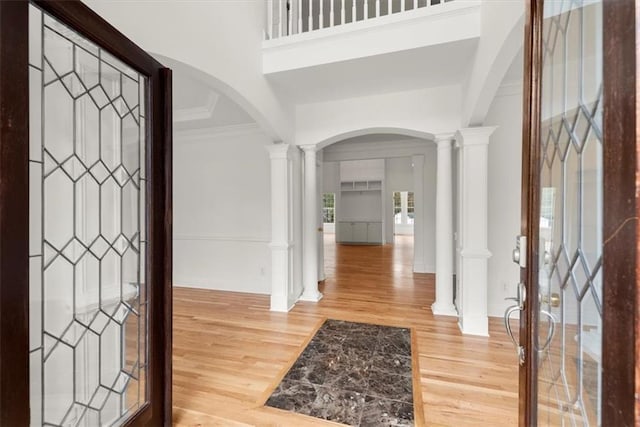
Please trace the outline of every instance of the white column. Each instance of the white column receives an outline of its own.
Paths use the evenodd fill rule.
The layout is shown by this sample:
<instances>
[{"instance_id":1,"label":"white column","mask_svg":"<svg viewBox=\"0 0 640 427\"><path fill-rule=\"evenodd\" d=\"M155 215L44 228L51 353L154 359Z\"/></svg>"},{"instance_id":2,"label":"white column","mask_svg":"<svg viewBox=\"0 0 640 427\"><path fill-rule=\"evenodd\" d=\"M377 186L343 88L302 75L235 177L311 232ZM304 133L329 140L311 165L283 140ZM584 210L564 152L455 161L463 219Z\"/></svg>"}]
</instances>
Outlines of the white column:
<instances>
[{"instance_id":1,"label":"white column","mask_svg":"<svg viewBox=\"0 0 640 427\"><path fill-rule=\"evenodd\" d=\"M414 190L414 256L413 271L417 273L427 273L426 257L425 252L425 219L424 191L425 183L424 164L425 162L424 155L414 155L412 158Z\"/></svg>"},{"instance_id":2,"label":"white column","mask_svg":"<svg viewBox=\"0 0 640 427\"><path fill-rule=\"evenodd\" d=\"M459 294L457 298L460 330L465 334L488 336L487 291L488 258L492 255L488 249L488 149L489 139L496 127L463 128L457 132L455 138L459 148L458 180L459 184L459 243L460 251L458 256L459 270Z\"/></svg>"},{"instance_id":3,"label":"white column","mask_svg":"<svg viewBox=\"0 0 640 427\"><path fill-rule=\"evenodd\" d=\"M317 201L316 146L302 146L304 153L304 208L303 215L304 219L303 232L303 280L304 290L300 300L317 302L322 298L322 294L318 290L318 257L317 253L318 249L317 243L318 235L317 215L318 207Z\"/></svg>"},{"instance_id":4,"label":"white column","mask_svg":"<svg viewBox=\"0 0 640 427\"><path fill-rule=\"evenodd\" d=\"M447 135L436 138L437 150L436 210L436 282L435 301L432 306L433 315L440 315L457 316L458 314L453 303L453 221L452 178L452 149L453 135Z\"/></svg>"},{"instance_id":5,"label":"white column","mask_svg":"<svg viewBox=\"0 0 640 427\"><path fill-rule=\"evenodd\" d=\"M269 152L271 161L271 244L270 242L272 268L271 289L271 303L270 307L271 311L287 312L293 307L291 291L293 287L291 256L292 249L289 223L292 219L290 202L291 196L290 162L291 146L287 144L278 143L266 147Z\"/></svg>"}]
</instances>

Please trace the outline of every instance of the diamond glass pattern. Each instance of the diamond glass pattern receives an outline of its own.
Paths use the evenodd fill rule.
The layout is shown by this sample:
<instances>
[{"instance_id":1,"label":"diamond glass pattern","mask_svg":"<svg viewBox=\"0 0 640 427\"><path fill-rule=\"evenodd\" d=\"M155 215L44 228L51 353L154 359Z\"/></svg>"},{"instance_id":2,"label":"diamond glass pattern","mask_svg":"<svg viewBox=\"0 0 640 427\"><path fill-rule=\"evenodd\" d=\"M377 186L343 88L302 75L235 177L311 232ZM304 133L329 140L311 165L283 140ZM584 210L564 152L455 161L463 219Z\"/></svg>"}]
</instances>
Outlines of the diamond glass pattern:
<instances>
[{"instance_id":1,"label":"diamond glass pattern","mask_svg":"<svg viewBox=\"0 0 640 427\"><path fill-rule=\"evenodd\" d=\"M601 280L602 250L602 148L603 144L601 123L602 85L602 1L565 0L544 2L545 14L543 37L542 112L541 135L541 190L540 243L548 257L541 257L540 285L541 301L538 328L539 371L538 376L538 419L541 424L600 426L601 378L602 285ZM555 322L555 334L547 347L550 320ZM555 308L551 303L553 293L560 297L560 304Z\"/></svg>"},{"instance_id":2,"label":"diamond glass pattern","mask_svg":"<svg viewBox=\"0 0 640 427\"><path fill-rule=\"evenodd\" d=\"M30 344L32 425L67 426L94 426L119 424L146 402L147 310L143 231L146 225L145 181L142 175L146 140L145 103L147 79L105 51L34 6L30 4L30 171L31 227L35 240L30 243L31 266L30 273L31 317Z\"/></svg>"}]
</instances>

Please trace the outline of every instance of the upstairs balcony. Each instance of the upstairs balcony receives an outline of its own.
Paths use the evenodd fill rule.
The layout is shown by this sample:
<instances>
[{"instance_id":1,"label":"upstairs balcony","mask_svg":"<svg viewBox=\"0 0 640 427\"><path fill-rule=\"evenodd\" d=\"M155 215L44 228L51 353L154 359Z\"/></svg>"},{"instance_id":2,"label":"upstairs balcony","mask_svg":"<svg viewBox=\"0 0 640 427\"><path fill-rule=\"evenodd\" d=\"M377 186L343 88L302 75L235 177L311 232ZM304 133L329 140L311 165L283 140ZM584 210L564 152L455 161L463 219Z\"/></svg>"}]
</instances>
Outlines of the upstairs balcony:
<instances>
[{"instance_id":1,"label":"upstairs balcony","mask_svg":"<svg viewBox=\"0 0 640 427\"><path fill-rule=\"evenodd\" d=\"M475 54L481 33L481 0L266 0L265 38L262 44L262 63L263 73L297 102L306 102L360 95L376 91L396 91L460 84L463 70L468 67ZM327 88L333 88L335 93L326 93Z\"/></svg>"}]
</instances>

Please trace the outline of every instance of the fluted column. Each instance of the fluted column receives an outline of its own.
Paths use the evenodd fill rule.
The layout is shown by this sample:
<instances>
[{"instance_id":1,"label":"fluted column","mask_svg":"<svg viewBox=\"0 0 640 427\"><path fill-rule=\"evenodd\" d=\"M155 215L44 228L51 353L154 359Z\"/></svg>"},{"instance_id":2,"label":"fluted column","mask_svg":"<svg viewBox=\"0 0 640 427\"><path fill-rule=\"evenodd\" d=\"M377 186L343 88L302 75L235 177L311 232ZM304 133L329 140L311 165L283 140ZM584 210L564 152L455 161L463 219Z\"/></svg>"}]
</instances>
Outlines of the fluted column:
<instances>
[{"instance_id":1,"label":"fluted column","mask_svg":"<svg viewBox=\"0 0 640 427\"><path fill-rule=\"evenodd\" d=\"M317 197L316 146L302 146L304 153L304 207L303 216L304 220L303 231L303 284L304 288L301 300L317 302L322 298L322 294L318 290L318 231L317 218L318 208Z\"/></svg>"},{"instance_id":2,"label":"fluted column","mask_svg":"<svg viewBox=\"0 0 640 427\"><path fill-rule=\"evenodd\" d=\"M453 216L452 183L452 149L453 135L446 135L436 138L437 150L436 210L436 299L432 306L432 310L435 315L457 316L458 314L453 303Z\"/></svg>"}]
</instances>

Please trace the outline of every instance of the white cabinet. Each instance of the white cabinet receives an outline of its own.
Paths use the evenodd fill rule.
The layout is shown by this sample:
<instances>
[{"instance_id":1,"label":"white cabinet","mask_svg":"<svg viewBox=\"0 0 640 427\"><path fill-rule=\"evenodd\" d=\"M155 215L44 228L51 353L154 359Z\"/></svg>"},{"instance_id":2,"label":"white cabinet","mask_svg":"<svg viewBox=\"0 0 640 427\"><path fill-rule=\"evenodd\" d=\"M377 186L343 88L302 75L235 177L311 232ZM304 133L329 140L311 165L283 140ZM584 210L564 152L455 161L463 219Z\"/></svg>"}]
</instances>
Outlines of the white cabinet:
<instances>
[{"instance_id":1,"label":"white cabinet","mask_svg":"<svg viewBox=\"0 0 640 427\"><path fill-rule=\"evenodd\" d=\"M368 227L368 223L364 222L353 222L352 225L353 234L352 235L352 242L361 243L367 243L368 241L367 231Z\"/></svg>"},{"instance_id":2,"label":"white cabinet","mask_svg":"<svg viewBox=\"0 0 640 427\"><path fill-rule=\"evenodd\" d=\"M382 243L382 236L383 232L382 227L382 222L368 222L367 225L367 239L368 243Z\"/></svg>"},{"instance_id":3,"label":"white cabinet","mask_svg":"<svg viewBox=\"0 0 640 427\"><path fill-rule=\"evenodd\" d=\"M353 242L353 228L351 222L338 222L337 232L337 236L340 242Z\"/></svg>"},{"instance_id":4,"label":"white cabinet","mask_svg":"<svg viewBox=\"0 0 640 427\"><path fill-rule=\"evenodd\" d=\"M382 222L371 221L367 222L363 221L345 221L343 222L338 222L338 238L340 243L369 244L382 244Z\"/></svg>"}]
</instances>

